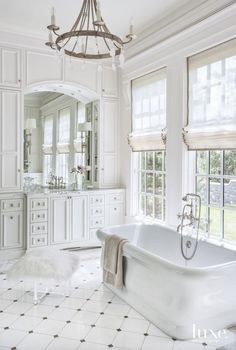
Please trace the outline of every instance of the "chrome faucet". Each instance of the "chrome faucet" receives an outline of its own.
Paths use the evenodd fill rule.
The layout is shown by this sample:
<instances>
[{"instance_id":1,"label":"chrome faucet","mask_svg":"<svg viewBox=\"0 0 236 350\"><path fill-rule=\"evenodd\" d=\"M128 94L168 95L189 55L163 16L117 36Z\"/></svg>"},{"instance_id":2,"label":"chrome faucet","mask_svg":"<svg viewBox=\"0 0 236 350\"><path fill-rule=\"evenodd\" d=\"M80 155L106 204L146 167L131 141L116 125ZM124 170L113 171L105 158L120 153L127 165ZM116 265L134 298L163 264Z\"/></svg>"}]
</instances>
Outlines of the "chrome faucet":
<instances>
[{"instance_id":1,"label":"chrome faucet","mask_svg":"<svg viewBox=\"0 0 236 350\"><path fill-rule=\"evenodd\" d=\"M193 258L196 252L198 244L198 239L199 229L201 210L201 198L199 195L192 193L188 193L181 199L185 202L188 202L183 206L182 213L183 214L178 214L177 217L182 220L181 221L177 228L177 233L178 231L181 235L181 252L185 260L189 260ZM187 251L185 254L184 249L183 229L187 227L192 229L193 233L196 229L196 239L194 248L192 254L189 256L187 256ZM191 240L187 240L186 244L185 245L186 249L187 249L191 248L192 244ZM194 214L194 210L196 209L197 207L197 209ZM187 220L187 223L184 222Z\"/></svg>"}]
</instances>

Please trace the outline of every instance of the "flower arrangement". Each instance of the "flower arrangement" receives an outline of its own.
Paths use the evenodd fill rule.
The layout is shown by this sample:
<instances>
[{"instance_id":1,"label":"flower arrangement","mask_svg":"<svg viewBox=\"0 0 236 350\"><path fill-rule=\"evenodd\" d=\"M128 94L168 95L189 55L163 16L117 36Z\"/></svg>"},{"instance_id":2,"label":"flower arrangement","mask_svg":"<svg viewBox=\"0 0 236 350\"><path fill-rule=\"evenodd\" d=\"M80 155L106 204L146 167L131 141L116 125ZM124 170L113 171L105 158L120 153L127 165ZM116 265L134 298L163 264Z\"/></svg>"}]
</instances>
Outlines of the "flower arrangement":
<instances>
[{"instance_id":1,"label":"flower arrangement","mask_svg":"<svg viewBox=\"0 0 236 350\"><path fill-rule=\"evenodd\" d=\"M72 168L71 171L71 173L84 175L86 173L87 169L87 168L86 166L78 165L77 166Z\"/></svg>"}]
</instances>

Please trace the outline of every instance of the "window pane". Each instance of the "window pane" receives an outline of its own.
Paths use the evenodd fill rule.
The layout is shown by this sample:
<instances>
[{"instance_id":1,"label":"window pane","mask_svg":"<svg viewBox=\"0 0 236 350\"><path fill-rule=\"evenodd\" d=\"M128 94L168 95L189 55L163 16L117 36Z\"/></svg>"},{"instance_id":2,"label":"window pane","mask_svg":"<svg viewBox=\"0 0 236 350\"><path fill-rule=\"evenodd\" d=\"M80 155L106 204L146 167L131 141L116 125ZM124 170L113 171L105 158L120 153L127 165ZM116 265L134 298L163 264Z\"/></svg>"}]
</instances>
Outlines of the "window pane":
<instances>
[{"instance_id":1,"label":"window pane","mask_svg":"<svg viewBox=\"0 0 236 350\"><path fill-rule=\"evenodd\" d=\"M146 216L153 217L153 196L151 196L147 195L146 198Z\"/></svg>"},{"instance_id":2,"label":"window pane","mask_svg":"<svg viewBox=\"0 0 236 350\"><path fill-rule=\"evenodd\" d=\"M209 230L212 236L220 236L221 228L220 210L219 208L210 208L209 217L209 222L210 226Z\"/></svg>"},{"instance_id":3,"label":"window pane","mask_svg":"<svg viewBox=\"0 0 236 350\"><path fill-rule=\"evenodd\" d=\"M59 111L58 126L58 141L62 143L66 143L70 141L70 108L66 108Z\"/></svg>"},{"instance_id":4,"label":"window pane","mask_svg":"<svg viewBox=\"0 0 236 350\"><path fill-rule=\"evenodd\" d=\"M199 228L201 232L206 233L208 230L208 208L206 206L202 205L201 210L201 215Z\"/></svg>"},{"instance_id":5,"label":"window pane","mask_svg":"<svg viewBox=\"0 0 236 350\"><path fill-rule=\"evenodd\" d=\"M203 204L207 204L207 178L204 176L197 176L196 179L196 192L201 198Z\"/></svg>"},{"instance_id":6,"label":"window pane","mask_svg":"<svg viewBox=\"0 0 236 350\"><path fill-rule=\"evenodd\" d=\"M224 210L224 235L225 239L230 240L236 241L236 211L232 210Z\"/></svg>"},{"instance_id":7,"label":"window pane","mask_svg":"<svg viewBox=\"0 0 236 350\"><path fill-rule=\"evenodd\" d=\"M69 154L58 154L57 157L57 168L56 175L64 178L64 182L68 183L68 173L69 169L68 168Z\"/></svg>"},{"instance_id":8,"label":"window pane","mask_svg":"<svg viewBox=\"0 0 236 350\"><path fill-rule=\"evenodd\" d=\"M49 179L49 174L52 173L52 155L44 155L43 158L43 173L44 181L44 185L46 185Z\"/></svg>"},{"instance_id":9,"label":"window pane","mask_svg":"<svg viewBox=\"0 0 236 350\"><path fill-rule=\"evenodd\" d=\"M145 172L141 172L141 192L145 192L145 176L146 178Z\"/></svg>"},{"instance_id":10,"label":"window pane","mask_svg":"<svg viewBox=\"0 0 236 350\"><path fill-rule=\"evenodd\" d=\"M153 174L148 174L147 172L146 177L146 192L149 193L153 193Z\"/></svg>"},{"instance_id":11,"label":"window pane","mask_svg":"<svg viewBox=\"0 0 236 350\"><path fill-rule=\"evenodd\" d=\"M164 170L162 168L162 162L163 164L162 158L163 152L155 152L155 170L160 171Z\"/></svg>"},{"instance_id":12,"label":"window pane","mask_svg":"<svg viewBox=\"0 0 236 350\"><path fill-rule=\"evenodd\" d=\"M231 207L236 207L236 179L231 179L233 180L228 179L224 179L224 206Z\"/></svg>"},{"instance_id":13,"label":"window pane","mask_svg":"<svg viewBox=\"0 0 236 350\"><path fill-rule=\"evenodd\" d=\"M211 178L209 179L210 185L210 204L219 205L220 205L221 199L221 186L220 179L216 178Z\"/></svg>"},{"instance_id":14,"label":"window pane","mask_svg":"<svg viewBox=\"0 0 236 350\"><path fill-rule=\"evenodd\" d=\"M159 219L157 220L162 220L162 199L159 197L155 197L155 218Z\"/></svg>"},{"instance_id":15,"label":"window pane","mask_svg":"<svg viewBox=\"0 0 236 350\"><path fill-rule=\"evenodd\" d=\"M158 174L156 174L155 177L155 194L159 195L163 195L163 188L162 190L163 183L163 179L162 175Z\"/></svg>"},{"instance_id":16,"label":"window pane","mask_svg":"<svg viewBox=\"0 0 236 350\"><path fill-rule=\"evenodd\" d=\"M210 151L210 174L220 174L221 172L221 151Z\"/></svg>"},{"instance_id":17,"label":"window pane","mask_svg":"<svg viewBox=\"0 0 236 350\"><path fill-rule=\"evenodd\" d=\"M141 170L145 170L145 152L141 152Z\"/></svg>"},{"instance_id":18,"label":"window pane","mask_svg":"<svg viewBox=\"0 0 236 350\"><path fill-rule=\"evenodd\" d=\"M199 174L206 174L207 172L207 152L205 151L198 151L197 153L196 151L197 163L197 167L196 172Z\"/></svg>"},{"instance_id":19,"label":"window pane","mask_svg":"<svg viewBox=\"0 0 236 350\"><path fill-rule=\"evenodd\" d=\"M145 215L145 197L146 196L142 195L140 197L140 213L141 215Z\"/></svg>"},{"instance_id":20,"label":"window pane","mask_svg":"<svg viewBox=\"0 0 236 350\"><path fill-rule=\"evenodd\" d=\"M45 145L52 145L53 141L53 117L51 116L49 116L44 119L44 141L43 141Z\"/></svg>"},{"instance_id":21,"label":"window pane","mask_svg":"<svg viewBox=\"0 0 236 350\"><path fill-rule=\"evenodd\" d=\"M153 152L147 152L146 155L146 169L149 170L153 170Z\"/></svg>"},{"instance_id":22,"label":"window pane","mask_svg":"<svg viewBox=\"0 0 236 350\"><path fill-rule=\"evenodd\" d=\"M228 151L224 151L224 173L225 175L236 176L236 151L232 151L230 150Z\"/></svg>"}]
</instances>

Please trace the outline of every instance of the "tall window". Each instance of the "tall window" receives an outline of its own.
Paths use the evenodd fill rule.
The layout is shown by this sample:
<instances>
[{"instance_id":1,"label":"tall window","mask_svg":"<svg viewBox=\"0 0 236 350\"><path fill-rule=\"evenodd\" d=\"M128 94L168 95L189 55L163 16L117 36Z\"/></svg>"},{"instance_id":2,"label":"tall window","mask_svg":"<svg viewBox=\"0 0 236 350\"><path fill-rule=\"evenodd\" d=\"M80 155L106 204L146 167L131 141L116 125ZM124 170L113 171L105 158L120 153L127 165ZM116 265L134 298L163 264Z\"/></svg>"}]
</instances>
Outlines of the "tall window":
<instances>
[{"instance_id":1,"label":"tall window","mask_svg":"<svg viewBox=\"0 0 236 350\"><path fill-rule=\"evenodd\" d=\"M195 150L194 155L194 175L195 189L196 193L200 194L202 200L201 231L208 236L229 241L236 241L236 150L236 106L236 40L234 39L203 52L189 58L188 62L189 74L189 101L188 124L185 130L184 138L189 150Z\"/></svg>"},{"instance_id":2,"label":"tall window","mask_svg":"<svg viewBox=\"0 0 236 350\"><path fill-rule=\"evenodd\" d=\"M63 177L65 182L68 183L69 167L69 163L70 141L70 119L71 121L70 112L70 108L66 108L59 111L58 120L58 132L57 153L58 151L56 162L56 172L58 176L62 176Z\"/></svg>"},{"instance_id":3,"label":"tall window","mask_svg":"<svg viewBox=\"0 0 236 350\"><path fill-rule=\"evenodd\" d=\"M48 179L49 174L52 172L53 150L53 116L48 116L44 118L43 125L43 182L46 186Z\"/></svg>"},{"instance_id":4,"label":"tall window","mask_svg":"<svg viewBox=\"0 0 236 350\"><path fill-rule=\"evenodd\" d=\"M165 221L165 151L155 151L153 152L140 152L138 155L138 195L139 201L138 214L142 216L150 217L158 220Z\"/></svg>"},{"instance_id":5,"label":"tall window","mask_svg":"<svg viewBox=\"0 0 236 350\"><path fill-rule=\"evenodd\" d=\"M129 136L129 143L134 153L133 158L134 171L133 178L135 212L140 216L147 217L163 221L165 220L165 137L164 130L166 123L166 69L164 68L141 77L132 81L132 132Z\"/></svg>"},{"instance_id":6,"label":"tall window","mask_svg":"<svg viewBox=\"0 0 236 350\"><path fill-rule=\"evenodd\" d=\"M236 151L227 150L223 151L197 151L195 154L195 191L201 196L202 200L201 231L210 237L227 240L236 241Z\"/></svg>"}]
</instances>

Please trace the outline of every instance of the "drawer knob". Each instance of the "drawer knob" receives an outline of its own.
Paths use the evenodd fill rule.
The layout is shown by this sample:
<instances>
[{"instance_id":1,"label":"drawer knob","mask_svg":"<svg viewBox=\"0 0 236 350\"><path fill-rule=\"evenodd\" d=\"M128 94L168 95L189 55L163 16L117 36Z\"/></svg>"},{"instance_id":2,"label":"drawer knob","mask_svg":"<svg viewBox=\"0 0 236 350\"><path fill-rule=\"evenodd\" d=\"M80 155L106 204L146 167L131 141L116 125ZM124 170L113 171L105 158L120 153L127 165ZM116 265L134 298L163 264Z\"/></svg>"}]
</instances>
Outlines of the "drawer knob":
<instances>
[{"instance_id":1,"label":"drawer knob","mask_svg":"<svg viewBox=\"0 0 236 350\"><path fill-rule=\"evenodd\" d=\"M12 221L13 217L13 216L11 216L10 218Z\"/></svg>"},{"instance_id":2,"label":"drawer knob","mask_svg":"<svg viewBox=\"0 0 236 350\"><path fill-rule=\"evenodd\" d=\"M37 227L37 230L40 230L40 227Z\"/></svg>"},{"instance_id":3,"label":"drawer knob","mask_svg":"<svg viewBox=\"0 0 236 350\"><path fill-rule=\"evenodd\" d=\"M10 207L13 207L13 203L12 204L11 202Z\"/></svg>"},{"instance_id":4,"label":"drawer knob","mask_svg":"<svg viewBox=\"0 0 236 350\"><path fill-rule=\"evenodd\" d=\"M114 200L117 200L117 197L114 197Z\"/></svg>"},{"instance_id":5,"label":"drawer knob","mask_svg":"<svg viewBox=\"0 0 236 350\"><path fill-rule=\"evenodd\" d=\"M40 215L37 215L38 218L40 218Z\"/></svg>"},{"instance_id":6,"label":"drawer knob","mask_svg":"<svg viewBox=\"0 0 236 350\"><path fill-rule=\"evenodd\" d=\"M39 201L37 205L40 206L40 202Z\"/></svg>"},{"instance_id":7,"label":"drawer knob","mask_svg":"<svg viewBox=\"0 0 236 350\"><path fill-rule=\"evenodd\" d=\"M115 212L117 209L118 208L114 208Z\"/></svg>"}]
</instances>

